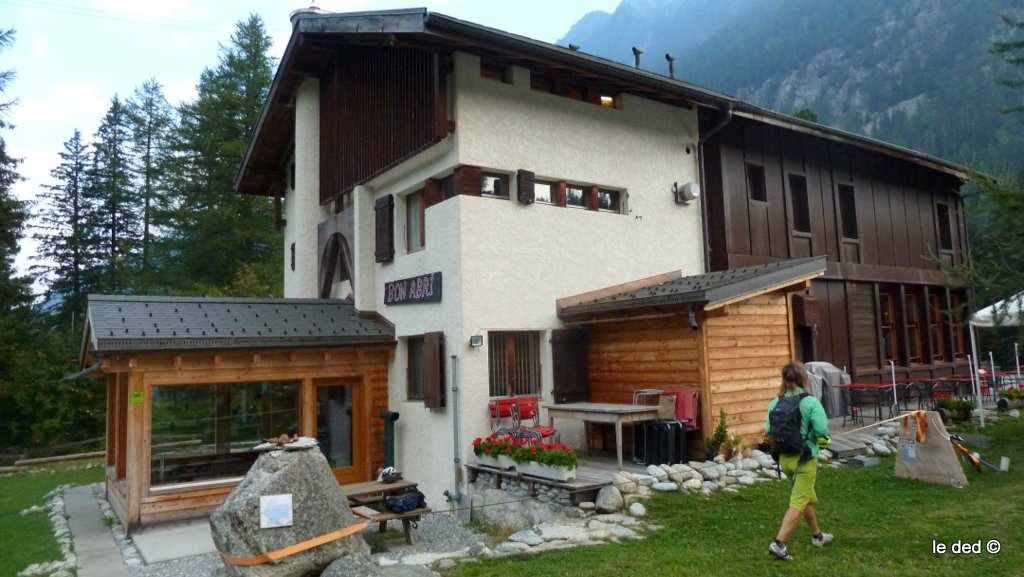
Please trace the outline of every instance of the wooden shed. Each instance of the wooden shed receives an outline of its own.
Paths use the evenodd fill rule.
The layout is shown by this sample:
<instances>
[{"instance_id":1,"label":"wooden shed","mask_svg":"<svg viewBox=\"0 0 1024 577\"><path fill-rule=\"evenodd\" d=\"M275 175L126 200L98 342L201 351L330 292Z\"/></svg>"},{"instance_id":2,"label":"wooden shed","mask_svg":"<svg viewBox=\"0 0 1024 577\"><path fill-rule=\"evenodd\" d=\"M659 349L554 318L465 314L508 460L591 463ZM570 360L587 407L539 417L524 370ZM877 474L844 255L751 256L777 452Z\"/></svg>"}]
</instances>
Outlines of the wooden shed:
<instances>
[{"instance_id":1,"label":"wooden shed","mask_svg":"<svg viewBox=\"0 0 1024 577\"><path fill-rule=\"evenodd\" d=\"M636 389L689 390L699 391L698 433L688 447L692 457L703 457L703 439L709 436L718 422L720 410L726 411L729 433L741 435L748 443L759 441L764 431L767 405L778 389L781 367L794 358L793 309L805 306L802 298L811 280L825 273L825 257L813 257L685 277L668 275L561 300L559 314L572 333L552 340L561 346L582 348L574 358L585 358L586 373L579 375L586 401L606 403L631 403ZM559 374L558 360L575 356L557 350L555 372ZM559 398L560 383L556 383L556 403ZM800 314L814 314L801 309Z\"/></svg>"},{"instance_id":2,"label":"wooden shed","mask_svg":"<svg viewBox=\"0 0 1024 577\"><path fill-rule=\"evenodd\" d=\"M146 524L206 515L222 501L258 456L251 450L264 439L288 433L317 438L340 483L367 481L384 462L383 423L378 414L388 406L387 375L395 344L393 328L379 318L360 315L349 301L331 300L90 296L81 361L83 375L107 379L106 496L129 531Z\"/></svg>"}]
</instances>

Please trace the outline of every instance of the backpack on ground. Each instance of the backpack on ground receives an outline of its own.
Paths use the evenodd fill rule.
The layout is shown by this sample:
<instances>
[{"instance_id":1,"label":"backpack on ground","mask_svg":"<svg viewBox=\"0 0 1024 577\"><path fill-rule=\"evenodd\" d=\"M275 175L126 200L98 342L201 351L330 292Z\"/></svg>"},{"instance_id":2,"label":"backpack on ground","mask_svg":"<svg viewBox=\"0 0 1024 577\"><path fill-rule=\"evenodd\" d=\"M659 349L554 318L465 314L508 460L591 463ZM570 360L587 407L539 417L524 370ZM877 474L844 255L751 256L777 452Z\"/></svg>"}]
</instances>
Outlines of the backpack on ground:
<instances>
[{"instance_id":1,"label":"backpack on ground","mask_svg":"<svg viewBox=\"0 0 1024 577\"><path fill-rule=\"evenodd\" d=\"M802 422L802 414L800 410L800 402L810 394L801 393L794 396L780 396L777 402L769 415L769 435L772 440L772 456L778 460L778 454L800 454L802 461L810 457L810 451L800 431Z\"/></svg>"}]
</instances>

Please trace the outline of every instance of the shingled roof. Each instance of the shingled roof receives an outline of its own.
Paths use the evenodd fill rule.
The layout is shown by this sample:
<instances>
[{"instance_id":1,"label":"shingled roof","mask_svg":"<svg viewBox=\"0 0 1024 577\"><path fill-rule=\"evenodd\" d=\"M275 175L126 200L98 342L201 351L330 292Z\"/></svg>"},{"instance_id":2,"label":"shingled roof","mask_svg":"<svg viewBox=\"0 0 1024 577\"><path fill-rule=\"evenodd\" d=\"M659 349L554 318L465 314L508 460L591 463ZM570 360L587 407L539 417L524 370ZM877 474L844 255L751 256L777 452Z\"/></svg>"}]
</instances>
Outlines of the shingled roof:
<instances>
[{"instance_id":1,"label":"shingled roof","mask_svg":"<svg viewBox=\"0 0 1024 577\"><path fill-rule=\"evenodd\" d=\"M379 318L361 315L349 301L342 300L129 296L89 295L87 319L83 346L97 352L124 352L170 350L324 347L395 343L394 328Z\"/></svg>"},{"instance_id":2,"label":"shingled roof","mask_svg":"<svg viewBox=\"0 0 1024 577\"><path fill-rule=\"evenodd\" d=\"M705 308L749 294L782 287L804 279L819 276L826 270L825 256L788 260L767 264L678 278L639 289L629 290L566 307L557 313L565 321L596 314L693 305Z\"/></svg>"}]
</instances>

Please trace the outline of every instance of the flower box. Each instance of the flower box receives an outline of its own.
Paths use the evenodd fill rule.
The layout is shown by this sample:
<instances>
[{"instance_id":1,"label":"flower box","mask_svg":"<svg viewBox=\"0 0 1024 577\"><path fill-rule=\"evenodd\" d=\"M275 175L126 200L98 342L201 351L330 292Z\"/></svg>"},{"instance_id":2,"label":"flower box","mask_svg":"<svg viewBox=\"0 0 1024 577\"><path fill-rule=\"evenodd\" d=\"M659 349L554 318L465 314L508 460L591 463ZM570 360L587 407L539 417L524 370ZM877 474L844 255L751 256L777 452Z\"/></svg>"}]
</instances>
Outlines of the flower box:
<instances>
[{"instance_id":1,"label":"flower box","mask_svg":"<svg viewBox=\"0 0 1024 577\"><path fill-rule=\"evenodd\" d=\"M515 463L512 458L506 455L499 455L495 456L485 455L477 455L476 458L478 464L493 468L505 470L511 469L515 467Z\"/></svg>"},{"instance_id":2,"label":"flower box","mask_svg":"<svg viewBox=\"0 0 1024 577\"><path fill-rule=\"evenodd\" d=\"M565 481L575 479L576 468L570 469L563 466L555 466L542 464L535 461L525 461L517 464L517 471L521 474L558 481Z\"/></svg>"}]
</instances>

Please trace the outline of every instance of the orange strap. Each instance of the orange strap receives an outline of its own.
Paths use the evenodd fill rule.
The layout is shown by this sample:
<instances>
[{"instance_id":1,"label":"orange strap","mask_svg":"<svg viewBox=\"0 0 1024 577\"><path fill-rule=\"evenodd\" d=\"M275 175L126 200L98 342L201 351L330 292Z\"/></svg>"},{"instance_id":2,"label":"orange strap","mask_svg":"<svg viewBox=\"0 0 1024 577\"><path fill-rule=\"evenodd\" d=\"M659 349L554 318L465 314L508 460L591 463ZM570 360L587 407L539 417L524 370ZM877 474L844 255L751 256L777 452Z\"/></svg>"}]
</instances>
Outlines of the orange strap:
<instances>
[{"instance_id":1,"label":"orange strap","mask_svg":"<svg viewBox=\"0 0 1024 577\"><path fill-rule=\"evenodd\" d=\"M344 529L336 531L274 551L253 557L232 557L222 551L218 551L226 563L238 566L251 566L264 564L284 558L313 548L326 543L352 535L368 527L369 522L362 522L348 527Z\"/></svg>"}]
</instances>

